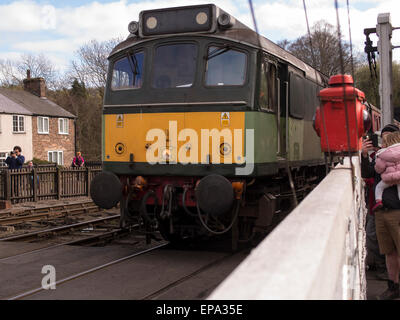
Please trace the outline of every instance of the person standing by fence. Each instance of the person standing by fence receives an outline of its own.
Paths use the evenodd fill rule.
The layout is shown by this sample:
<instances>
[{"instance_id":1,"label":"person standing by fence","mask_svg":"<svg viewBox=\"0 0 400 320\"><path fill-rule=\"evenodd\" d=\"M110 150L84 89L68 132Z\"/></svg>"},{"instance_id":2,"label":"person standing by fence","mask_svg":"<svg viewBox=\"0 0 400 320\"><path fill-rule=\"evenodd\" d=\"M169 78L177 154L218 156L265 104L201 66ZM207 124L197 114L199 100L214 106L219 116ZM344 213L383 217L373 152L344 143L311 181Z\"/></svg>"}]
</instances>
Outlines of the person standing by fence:
<instances>
[{"instance_id":1,"label":"person standing by fence","mask_svg":"<svg viewBox=\"0 0 400 320\"><path fill-rule=\"evenodd\" d=\"M5 161L5 162L8 166L9 169L21 169L25 161L25 157L21 154L22 150L20 146L15 146L10 154Z\"/></svg>"},{"instance_id":2,"label":"person standing by fence","mask_svg":"<svg viewBox=\"0 0 400 320\"><path fill-rule=\"evenodd\" d=\"M388 278L388 288L381 294L377 296L377 300L391 300L400 297L399 284L400 258L400 202L397 190L397 186L393 186L386 189L383 193L382 199L383 207L375 212L373 218L368 221L375 224L375 233L377 240L380 255L385 255ZM375 159L371 164L368 160L368 151L374 149L370 140L364 140L362 148L361 167L361 171L363 178L375 178L374 188L381 179L380 175L372 168L375 166ZM380 133L384 140L388 135L399 131L398 127L391 124L384 127ZM367 247L370 234L368 232L368 222L367 225Z\"/></svg>"},{"instance_id":3,"label":"person standing by fence","mask_svg":"<svg viewBox=\"0 0 400 320\"><path fill-rule=\"evenodd\" d=\"M22 167L25 161L25 157L21 154L22 150L20 146L14 146L13 150L14 151L10 152L10 156L5 160L5 162L8 166L9 169L22 169ZM18 185L14 185L11 190L12 194L16 196L20 196L22 191L20 187Z\"/></svg>"},{"instance_id":4,"label":"person standing by fence","mask_svg":"<svg viewBox=\"0 0 400 320\"><path fill-rule=\"evenodd\" d=\"M368 187L367 194L369 194L367 204L368 204L369 214L367 217L366 234L366 243L370 261L373 261L373 265L377 270L376 277L380 280L388 280L388 276L386 268L385 256L379 252L379 247L376 233L375 214L372 209L375 203L375 188L381 179L380 175L374 170L375 162L375 156L379 148L373 146L372 141L368 139L369 140L363 140L361 158L361 174L364 179L370 180L367 184ZM392 124L390 124L381 129L381 135L382 138L393 132L399 131L398 127ZM395 189L396 194L393 196L397 197L397 189ZM390 192L389 190L384 193Z\"/></svg>"},{"instance_id":5,"label":"person standing by fence","mask_svg":"<svg viewBox=\"0 0 400 320\"><path fill-rule=\"evenodd\" d=\"M72 165L70 166L75 167L83 167L84 163L84 160L82 156L81 157L81 152L77 152L75 157L73 158Z\"/></svg>"},{"instance_id":6,"label":"person standing by fence","mask_svg":"<svg viewBox=\"0 0 400 320\"><path fill-rule=\"evenodd\" d=\"M30 172L30 185L32 190L33 190L34 184L34 175L33 168L34 170L34 165L32 161L29 161L28 164L27 168ZM36 186L38 192L39 190L39 175L37 175L36 180Z\"/></svg>"}]
</instances>

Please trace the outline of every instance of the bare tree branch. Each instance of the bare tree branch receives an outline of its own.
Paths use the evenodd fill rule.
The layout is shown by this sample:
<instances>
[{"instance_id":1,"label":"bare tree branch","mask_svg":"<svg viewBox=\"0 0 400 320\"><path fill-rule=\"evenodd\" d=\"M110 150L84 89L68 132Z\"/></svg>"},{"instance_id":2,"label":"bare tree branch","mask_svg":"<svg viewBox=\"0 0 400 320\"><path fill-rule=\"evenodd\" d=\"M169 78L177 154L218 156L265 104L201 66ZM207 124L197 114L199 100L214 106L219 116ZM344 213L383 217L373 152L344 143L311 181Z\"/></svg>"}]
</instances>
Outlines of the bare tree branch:
<instances>
[{"instance_id":1,"label":"bare tree branch","mask_svg":"<svg viewBox=\"0 0 400 320\"><path fill-rule=\"evenodd\" d=\"M26 72L29 68L32 77L41 77L45 79L47 87L54 89L58 87L57 85L59 81L59 74L54 65L44 54L40 54L36 55L24 53L18 60L0 60L0 83L4 86L21 86L25 77L26 79Z\"/></svg>"},{"instance_id":2,"label":"bare tree branch","mask_svg":"<svg viewBox=\"0 0 400 320\"><path fill-rule=\"evenodd\" d=\"M112 50L122 39L112 39L107 41L99 42L96 40L92 40L79 48L76 53L77 59L71 62L71 70L70 74L72 80L75 78L89 87L103 88L105 86L108 67L108 56Z\"/></svg>"},{"instance_id":3,"label":"bare tree branch","mask_svg":"<svg viewBox=\"0 0 400 320\"><path fill-rule=\"evenodd\" d=\"M17 86L21 85L21 78L18 72L16 67L16 63L11 60L7 59L8 60L0 60L0 84L7 87L12 86Z\"/></svg>"},{"instance_id":4,"label":"bare tree branch","mask_svg":"<svg viewBox=\"0 0 400 320\"><path fill-rule=\"evenodd\" d=\"M281 40L278 44L305 62L319 70L323 73L329 76L336 74L341 73L340 62L339 41L335 27L323 20L321 20L314 24L311 30L311 38L315 59L315 66L312 60L312 54L309 42L309 38L308 34L302 36L291 42L287 40ZM348 43L342 41L342 53L344 62L345 72L350 74L351 70L351 56L350 47Z\"/></svg>"}]
</instances>

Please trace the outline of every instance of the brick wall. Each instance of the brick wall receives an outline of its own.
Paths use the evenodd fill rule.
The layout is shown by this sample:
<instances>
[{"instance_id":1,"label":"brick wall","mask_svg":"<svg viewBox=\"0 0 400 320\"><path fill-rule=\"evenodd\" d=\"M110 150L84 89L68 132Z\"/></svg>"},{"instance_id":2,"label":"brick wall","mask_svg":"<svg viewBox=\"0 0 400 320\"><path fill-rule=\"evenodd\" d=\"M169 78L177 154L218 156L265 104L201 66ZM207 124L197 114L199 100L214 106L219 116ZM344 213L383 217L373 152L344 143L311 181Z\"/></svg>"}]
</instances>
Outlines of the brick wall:
<instances>
[{"instance_id":1,"label":"brick wall","mask_svg":"<svg viewBox=\"0 0 400 320\"><path fill-rule=\"evenodd\" d=\"M38 134L38 117L33 115L32 120L32 135L33 153L33 157L43 160L48 160L48 151L63 151L63 155L64 165L69 166L72 162L74 156L75 148L74 142L75 140L75 135L74 120L69 118L68 134L59 134L58 117L49 117L49 134Z\"/></svg>"},{"instance_id":2,"label":"brick wall","mask_svg":"<svg viewBox=\"0 0 400 320\"><path fill-rule=\"evenodd\" d=\"M29 78L23 80L24 86L24 90L25 90L39 97L45 97L46 95L46 87L45 80L42 78Z\"/></svg>"}]
</instances>

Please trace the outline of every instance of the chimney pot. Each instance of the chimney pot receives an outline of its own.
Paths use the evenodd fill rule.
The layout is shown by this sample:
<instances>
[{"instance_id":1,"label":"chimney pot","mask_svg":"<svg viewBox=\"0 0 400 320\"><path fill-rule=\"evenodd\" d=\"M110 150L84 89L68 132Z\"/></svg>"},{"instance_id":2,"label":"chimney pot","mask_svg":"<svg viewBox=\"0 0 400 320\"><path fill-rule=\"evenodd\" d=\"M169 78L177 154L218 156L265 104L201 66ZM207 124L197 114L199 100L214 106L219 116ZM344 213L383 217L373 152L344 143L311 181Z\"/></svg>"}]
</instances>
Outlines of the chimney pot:
<instances>
[{"instance_id":1,"label":"chimney pot","mask_svg":"<svg viewBox=\"0 0 400 320\"><path fill-rule=\"evenodd\" d=\"M46 87L44 78L31 78L27 77L29 78L23 80L24 86L24 90L29 92L41 98L45 98L46 96Z\"/></svg>"},{"instance_id":2,"label":"chimney pot","mask_svg":"<svg viewBox=\"0 0 400 320\"><path fill-rule=\"evenodd\" d=\"M30 79L31 77L31 72L28 68L27 73L27 79Z\"/></svg>"}]
</instances>

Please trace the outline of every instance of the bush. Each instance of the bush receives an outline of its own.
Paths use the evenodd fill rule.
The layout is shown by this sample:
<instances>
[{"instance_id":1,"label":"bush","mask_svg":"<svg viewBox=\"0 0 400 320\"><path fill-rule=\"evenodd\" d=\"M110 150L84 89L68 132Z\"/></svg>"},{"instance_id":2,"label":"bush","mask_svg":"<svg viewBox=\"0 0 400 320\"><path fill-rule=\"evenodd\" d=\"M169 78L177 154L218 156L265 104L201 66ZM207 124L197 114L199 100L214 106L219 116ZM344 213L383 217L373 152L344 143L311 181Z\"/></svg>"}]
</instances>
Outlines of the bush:
<instances>
[{"instance_id":1,"label":"bush","mask_svg":"<svg viewBox=\"0 0 400 320\"><path fill-rule=\"evenodd\" d=\"M35 166L39 165L48 164L57 165L54 163L50 162L46 160L42 160L37 158L34 158L31 160ZM29 163L29 161L26 161L26 163Z\"/></svg>"}]
</instances>

